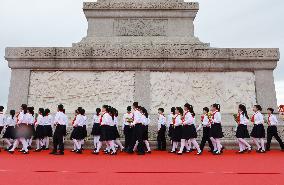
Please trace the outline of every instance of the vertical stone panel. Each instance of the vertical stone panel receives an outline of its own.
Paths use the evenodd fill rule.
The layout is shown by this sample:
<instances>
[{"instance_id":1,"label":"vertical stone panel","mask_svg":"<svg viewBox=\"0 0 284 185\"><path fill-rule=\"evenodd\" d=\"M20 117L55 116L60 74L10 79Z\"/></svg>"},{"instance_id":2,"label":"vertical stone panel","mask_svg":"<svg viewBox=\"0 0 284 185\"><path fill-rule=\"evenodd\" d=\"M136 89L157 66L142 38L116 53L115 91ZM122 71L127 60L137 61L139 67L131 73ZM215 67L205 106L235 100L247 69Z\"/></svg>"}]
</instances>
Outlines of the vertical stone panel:
<instances>
[{"instance_id":1,"label":"vertical stone panel","mask_svg":"<svg viewBox=\"0 0 284 185\"><path fill-rule=\"evenodd\" d=\"M265 113L268 107L271 107L277 110L277 103L275 87L274 80L273 71L271 70L257 70L259 71L255 71L255 75L256 81L255 86L256 84L256 89L257 103L261 105L263 108Z\"/></svg>"},{"instance_id":2,"label":"vertical stone panel","mask_svg":"<svg viewBox=\"0 0 284 185\"><path fill-rule=\"evenodd\" d=\"M8 107L7 109L8 111L12 109L18 110L21 104L27 104L28 102L28 95L30 79L30 70L28 69L12 69L11 76L9 93L8 100Z\"/></svg>"},{"instance_id":3,"label":"vertical stone panel","mask_svg":"<svg viewBox=\"0 0 284 185\"><path fill-rule=\"evenodd\" d=\"M134 100L137 101L148 110L149 110L151 102L151 97L150 90L151 86L150 81L150 71L136 71L135 74L135 87Z\"/></svg>"}]
</instances>

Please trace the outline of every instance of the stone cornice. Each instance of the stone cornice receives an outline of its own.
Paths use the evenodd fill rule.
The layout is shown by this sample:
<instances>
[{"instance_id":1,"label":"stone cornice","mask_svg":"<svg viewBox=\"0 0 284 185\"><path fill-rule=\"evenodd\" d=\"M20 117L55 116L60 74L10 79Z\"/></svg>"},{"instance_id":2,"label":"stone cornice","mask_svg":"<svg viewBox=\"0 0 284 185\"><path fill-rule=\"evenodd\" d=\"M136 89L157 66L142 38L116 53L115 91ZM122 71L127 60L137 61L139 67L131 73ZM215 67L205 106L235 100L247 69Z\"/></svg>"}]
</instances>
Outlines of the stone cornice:
<instances>
[{"instance_id":1,"label":"stone cornice","mask_svg":"<svg viewBox=\"0 0 284 185\"><path fill-rule=\"evenodd\" d=\"M130 0L98 0L98 2L84 2L84 6L82 7L86 10L97 9L183 9L198 10L200 5L196 2L185 2L182 0Z\"/></svg>"},{"instance_id":2,"label":"stone cornice","mask_svg":"<svg viewBox=\"0 0 284 185\"><path fill-rule=\"evenodd\" d=\"M5 58L8 60L19 59L74 59L78 58L85 59L138 59L136 58L145 59L190 59L233 60L265 60L278 61L280 57L279 49L271 48L196 48L191 45L183 44L169 44L147 45L140 44L122 45L115 45L102 44L91 47L57 47L35 48L6 48Z\"/></svg>"}]
</instances>

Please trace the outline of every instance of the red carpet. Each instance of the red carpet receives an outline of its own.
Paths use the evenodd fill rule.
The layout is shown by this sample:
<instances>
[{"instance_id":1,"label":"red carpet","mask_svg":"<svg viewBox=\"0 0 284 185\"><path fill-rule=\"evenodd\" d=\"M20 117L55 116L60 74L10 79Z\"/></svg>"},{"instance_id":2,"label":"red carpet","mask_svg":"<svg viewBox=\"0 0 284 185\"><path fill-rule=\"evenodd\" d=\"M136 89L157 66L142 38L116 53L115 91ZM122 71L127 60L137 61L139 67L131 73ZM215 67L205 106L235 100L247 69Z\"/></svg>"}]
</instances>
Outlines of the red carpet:
<instances>
[{"instance_id":1,"label":"red carpet","mask_svg":"<svg viewBox=\"0 0 284 185\"><path fill-rule=\"evenodd\" d=\"M259 154L255 153L239 155L232 151L226 151L224 155L220 156L214 156L206 152L201 156L197 156L193 154L187 154L180 156L163 152L156 152L143 156L131 155L122 153L116 156L110 156L102 154L98 156L90 154L90 151L86 151L81 155L76 154L66 151L66 156L52 156L46 151L42 153L33 153L29 155L23 155L19 153L12 155L5 152L0 152L0 184L41 185L73 185L98 184L103 185L107 184L112 185L158 185L171 184L186 185L190 184L223 185L245 185L249 184L266 185L282 185L284 182L284 152L274 151L264 154Z\"/></svg>"}]
</instances>

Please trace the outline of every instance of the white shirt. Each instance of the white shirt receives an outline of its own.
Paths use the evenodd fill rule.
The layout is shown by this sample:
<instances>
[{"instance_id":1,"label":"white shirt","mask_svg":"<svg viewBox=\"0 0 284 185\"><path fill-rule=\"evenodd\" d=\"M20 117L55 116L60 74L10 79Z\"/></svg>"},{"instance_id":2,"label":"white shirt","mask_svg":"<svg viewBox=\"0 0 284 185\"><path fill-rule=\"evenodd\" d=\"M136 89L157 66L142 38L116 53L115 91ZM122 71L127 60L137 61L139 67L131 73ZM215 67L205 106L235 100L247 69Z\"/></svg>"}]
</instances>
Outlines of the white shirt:
<instances>
[{"instance_id":1,"label":"white shirt","mask_svg":"<svg viewBox=\"0 0 284 185\"><path fill-rule=\"evenodd\" d=\"M9 116L6 120L5 124L8 126L15 126L16 124L16 117L12 118L12 116Z\"/></svg>"},{"instance_id":2,"label":"white shirt","mask_svg":"<svg viewBox=\"0 0 284 185\"><path fill-rule=\"evenodd\" d=\"M88 119L86 115L83 115L84 121L84 126L88 127L87 126L87 121Z\"/></svg>"},{"instance_id":3,"label":"white shirt","mask_svg":"<svg viewBox=\"0 0 284 185\"><path fill-rule=\"evenodd\" d=\"M264 119L263 115L259 112L257 112L253 115L254 119L254 124L259 125L260 124L264 124Z\"/></svg>"},{"instance_id":4,"label":"white shirt","mask_svg":"<svg viewBox=\"0 0 284 185\"><path fill-rule=\"evenodd\" d=\"M268 115L268 122L269 126L274 126L278 125L278 121L276 116L272 114L270 115Z\"/></svg>"},{"instance_id":5,"label":"white shirt","mask_svg":"<svg viewBox=\"0 0 284 185\"><path fill-rule=\"evenodd\" d=\"M168 118L167 121L168 126L167 124L168 128L169 126L172 125L173 125L173 119L175 115L173 114L169 114L167 118Z\"/></svg>"},{"instance_id":6,"label":"white shirt","mask_svg":"<svg viewBox=\"0 0 284 185\"><path fill-rule=\"evenodd\" d=\"M29 113L24 114L23 110L22 113L21 111L18 117L18 124L28 124L29 123L28 114Z\"/></svg>"},{"instance_id":7,"label":"white shirt","mask_svg":"<svg viewBox=\"0 0 284 185\"><path fill-rule=\"evenodd\" d=\"M99 117L96 113L93 117L93 123L100 123L100 114Z\"/></svg>"},{"instance_id":8,"label":"white shirt","mask_svg":"<svg viewBox=\"0 0 284 185\"><path fill-rule=\"evenodd\" d=\"M209 127L210 125L210 121L207 114L204 114L202 117L202 121L198 128L197 129L198 132L202 127Z\"/></svg>"},{"instance_id":9,"label":"white shirt","mask_svg":"<svg viewBox=\"0 0 284 185\"><path fill-rule=\"evenodd\" d=\"M246 125L250 122L249 121L246 116L241 113L240 114L240 123L239 124Z\"/></svg>"},{"instance_id":10,"label":"white shirt","mask_svg":"<svg viewBox=\"0 0 284 185\"><path fill-rule=\"evenodd\" d=\"M163 126L161 125L166 125L166 121L167 121L165 116L161 114L159 114L158 123L158 130L161 130L159 129Z\"/></svg>"},{"instance_id":11,"label":"white shirt","mask_svg":"<svg viewBox=\"0 0 284 185\"><path fill-rule=\"evenodd\" d=\"M133 113L125 113L123 116L123 125L127 125L127 126L131 125L132 122L129 121L133 120Z\"/></svg>"},{"instance_id":12,"label":"white shirt","mask_svg":"<svg viewBox=\"0 0 284 185\"><path fill-rule=\"evenodd\" d=\"M39 125L44 126L45 124L45 118L43 116L39 114L36 121L35 125Z\"/></svg>"},{"instance_id":13,"label":"white shirt","mask_svg":"<svg viewBox=\"0 0 284 185\"><path fill-rule=\"evenodd\" d=\"M180 115L178 115L174 117L175 119L174 126L178 126L182 125L182 116Z\"/></svg>"},{"instance_id":14,"label":"white shirt","mask_svg":"<svg viewBox=\"0 0 284 185\"><path fill-rule=\"evenodd\" d=\"M27 124L32 125L34 125L35 121L35 119L33 115L29 113L26 114L27 117L27 121L28 119Z\"/></svg>"},{"instance_id":15,"label":"white shirt","mask_svg":"<svg viewBox=\"0 0 284 185\"><path fill-rule=\"evenodd\" d=\"M184 116L184 119L183 124L186 125L190 125L195 124L195 119L190 112L186 112Z\"/></svg>"},{"instance_id":16,"label":"white shirt","mask_svg":"<svg viewBox=\"0 0 284 185\"><path fill-rule=\"evenodd\" d=\"M142 115L141 119L141 123L146 126L148 126L150 123L150 119L148 118L144 115Z\"/></svg>"},{"instance_id":17,"label":"white shirt","mask_svg":"<svg viewBox=\"0 0 284 185\"><path fill-rule=\"evenodd\" d=\"M118 117L114 117L113 122L115 127L116 126L118 125Z\"/></svg>"},{"instance_id":18,"label":"white shirt","mask_svg":"<svg viewBox=\"0 0 284 185\"><path fill-rule=\"evenodd\" d=\"M103 113L102 116L102 120L101 125L112 125L113 124L112 121L113 123L112 117L108 114L110 113Z\"/></svg>"},{"instance_id":19,"label":"white shirt","mask_svg":"<svg viewBox=\"0 0 284 185\"><path fill-rule=\"evenodd\" d=\"M139 110L135 110L133 114L134 114L134 118L133 125L137 124L138 123L142 123L142 114Z\"/></svg>"},{"instance_id":20,"label":"white shirt","mask_svg":"<svg viewBox=\"0 0 284 185\"><path fill-rule=\"evenodd\" d=\"M221 113L217 111L215 111L212 115L214 116L211 116L215 118L211 121L213 121L213 125L215 123L221 123L221 118L222 120L221 115Z\"/></svg>"},{"instance_id":21,"label":"white shirt","mask_svg":"<svg viewBox=\"0 0 284 185\"><path fill-rule=\"evenodd\" d=\"M2 128L5 124L5 116L3 112L0 112L0 126L2 126Z\"/></svg>"},{"instance_id":22,"label":"white shirt","mask_svg":"<svg viewBox=\"0 0 284 185\"><path fill-rule=\"evenodd\" d=\"M73 126L75 127L80 126L78 127L83 127L84 126L85 120L84 116L80 114L79 113L76 117L76 121L75 119Z\"/></svg>"},{"instance_id":23,"label":"white shirt","mask_svg":"<svg viewBox=\"0 0 284 185\"><path fill-rule=\"evenodd\" d=\"M45 125L47 126L51 125L49 126L53 125L53 121L54 123L52 115L48 115L44 117L45 121L44 119L45 123Z\"/></svg>"},{"instance_id":24,"label":"white shirt","mask_svg":"<svg viewBox=\"0 0 284 185\"><path fill-rule=\"evenodd\" d=\"M66 115L62 112L57 112L54 119L54 124L65 125L67 125L68 121L68 119Z\"/></svg>"}]
</instances>

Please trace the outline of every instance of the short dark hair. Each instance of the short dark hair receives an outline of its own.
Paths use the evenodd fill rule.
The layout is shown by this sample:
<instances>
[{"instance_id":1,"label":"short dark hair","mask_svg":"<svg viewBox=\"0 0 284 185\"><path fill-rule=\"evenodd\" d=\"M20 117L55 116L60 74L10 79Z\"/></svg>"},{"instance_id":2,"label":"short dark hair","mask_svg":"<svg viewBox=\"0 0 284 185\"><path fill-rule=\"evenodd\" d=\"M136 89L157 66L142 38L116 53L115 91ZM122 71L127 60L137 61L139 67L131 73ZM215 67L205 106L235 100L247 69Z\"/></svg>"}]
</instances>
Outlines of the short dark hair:
<instances>
[{"instance_id":1,"label":"short dark hair","mask_svg":"<svg viewBox=\"0 0 284 185\"><path fill-rule=\"evenodd\" d=\"M138 102L134 102L133 105L135 108L138 108L139 104Z\"/></svg>"},{"instance_id":2,"label":"short dark hair","mask_svg":"<svg viewBox=\"0 0 284 185\"><path fill-rule=\"evenodd\" d=\"M43 115L41 116L45 116L45 113L44 108L39 108L39 113L40 113Z\"/></svg>"},{"instance_id":3,"label":"short dark hair","mask_svg":"<svg viewBox=\"0 0 284 185\"><path fill-rule=\"evenodd\" d=\"M255 105L253 106L257 108L257 110L262 111L262 109L261 105Z\"/></svg>"},{"instance_id":4,"label":"short dark hair","mask_svg":"<svg viewBox=\"0 0 284 185\"><path fill-rule=\"evenodd\" d=\"M4 106L0 106L0 111L2 112L4 110Z\"/></svg>"},{"instance_id":5,"label":"short dark hair","mask_svg":"<svg viewBox=\"0 0 284 185\"><path fill-rule=\"evenodd\" d=\"M274 109L272 108L268 108L267 110L271 111L272 115L274 113Z\"/></svg>"},{"instance_id":6,"label":"short dark hair","mask_svg":"<svg viewBox=\"0 0 284 185\"><path fill-rule=\"evenodd\" d=\"M160 112L164 113L164 108L159 108L158 111L162 111Z\"/></svg>"},{"instance_id":7,"label":"short dark hair","mask_svg":"<svg viewBox=\"0 0 284 185\"><path fill-rule=\"evenodd\" d=\"M50 112L50 110L49 109L45 109L45 115L49 114Z\"/></svg>"},{"instance_id":8,"label":"short dark hair","mask_svg":"<svg viewBox=\"0 0 284 185\"><path fill-rule=\"evenodd\" d=\"M204 107L203 110L204 112L205 110L208 114L209 111L209 108L208 107Z\"/></svg>"},{"instance_id":9,"label":"short dark hair","mask_svg":"<svg viewBox=\"0 0 284 185\"><path fill-rule=\"evenodd\" d=\"M62 112L63 112L64 108L65 107L61 104L58 105L58 110Z\"/></svg>"},{"instance_id":10,"label":"short dark hair","mask_svg":"<svg viewBox=\"0 0 284 185\"><path fill-rule=\"evenodd\" d=\"M128 112L131 112L132 108L131 106L128 106L127 109Z\"/></svg>"},{"instance_id":11,"label":"short dark hair","mask_svg":"<svg viewBox=\"0 0 284 185\"><path fill-rule=\"evenodd\" d=\"M171 109L171 113L175 114L175 109L177 108L173 107Z\"/></svg>"}]
</instances>

